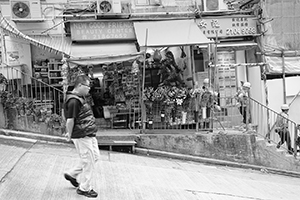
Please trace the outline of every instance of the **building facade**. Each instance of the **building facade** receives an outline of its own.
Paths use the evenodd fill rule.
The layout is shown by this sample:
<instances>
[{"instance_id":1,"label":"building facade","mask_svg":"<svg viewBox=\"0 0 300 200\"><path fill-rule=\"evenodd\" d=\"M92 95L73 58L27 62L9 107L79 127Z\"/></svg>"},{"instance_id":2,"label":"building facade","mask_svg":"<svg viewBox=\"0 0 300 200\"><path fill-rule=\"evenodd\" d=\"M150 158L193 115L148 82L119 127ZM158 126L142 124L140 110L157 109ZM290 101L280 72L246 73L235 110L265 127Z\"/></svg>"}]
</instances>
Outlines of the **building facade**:
<instances>
[{"instance_id":1,"label":"building facade","mask_svg":"<svg viewBox=\"0 0 300 200\"><path fill-rule=\"evenodd\" d=\"M11 0L1 4L3 37L2 42L2 70L9 66L22 66L22 70L36 79L56 89L50 94L45 90L33 93L31 97L37 99L42 96L41 101L49 100L50 107L49 112L54 113L61 110L63 95L56 94L67 90L76 76L81 73L87 74L93 81L90 99L96 117L101 119L106 128L157 129L167 128L171 129L200 128L197 124L204 118L196 99L190 94L201 88L204 79L209 78L209 83L216 96L215 102L222 108L218 111L221 119L231 115L231 127L240 123L240 117L235 105L233 97L243 81L249 81L254 83L253 91L262 89L254 84L260 77L260 62L256 57L257 45L256 40L259 33L254 5L246 5L246 1L237 1L231 2L218 0L210 1L167 0L105 1L44 1L34 0L18 2ZM6 69L3 73L14 79L19 79L23 74L8 74ZM22 85L33 85L32 79L27 76L27 80Z\"/></svg>"}]
</instances>

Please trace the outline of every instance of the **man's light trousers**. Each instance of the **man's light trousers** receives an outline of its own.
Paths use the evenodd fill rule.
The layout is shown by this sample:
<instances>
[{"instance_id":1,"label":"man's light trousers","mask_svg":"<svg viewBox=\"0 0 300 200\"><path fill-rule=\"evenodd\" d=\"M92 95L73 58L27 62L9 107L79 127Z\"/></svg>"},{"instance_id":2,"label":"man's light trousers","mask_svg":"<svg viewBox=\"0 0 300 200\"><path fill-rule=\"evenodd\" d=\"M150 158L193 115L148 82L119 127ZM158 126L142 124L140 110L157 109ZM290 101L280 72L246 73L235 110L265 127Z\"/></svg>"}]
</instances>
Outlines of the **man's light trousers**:
<instances>
[{"instance_id":1,"label":"man's light trousers","mask_svg":"<svg viewBox=\"0 0 300 200\"><path fill-rule=\"evenodd\" d=\"M87 137L76 139L72 139L73 142L78 153L80 157L80 161L74 168L70 169L67 173L73 177L76 178L80 185L79 186L80 190L87 191L93 189L94 180L93 180L95 168L96 161L100 159L100 154L96 137L89 137L85 136ZM79 180L79 176L80 174L80 178Z\"/></svg>"}]
</instances>

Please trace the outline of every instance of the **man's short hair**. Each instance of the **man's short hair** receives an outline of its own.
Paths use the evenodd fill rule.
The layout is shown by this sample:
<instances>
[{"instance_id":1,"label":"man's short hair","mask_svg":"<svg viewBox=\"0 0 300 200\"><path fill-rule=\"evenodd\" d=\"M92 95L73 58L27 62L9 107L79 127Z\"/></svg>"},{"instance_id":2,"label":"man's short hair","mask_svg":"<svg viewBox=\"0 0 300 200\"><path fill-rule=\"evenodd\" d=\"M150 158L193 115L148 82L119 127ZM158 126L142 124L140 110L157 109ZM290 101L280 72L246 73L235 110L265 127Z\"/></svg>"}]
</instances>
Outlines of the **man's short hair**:
<instances>
[{"instance_id":1,"label":"man's short hair","mask_svg":"<svg viewBox=\"0 0 300 200\"><path fill-rule=\"evenodd\" d=\"M90 78L88 76L84 75L81 75L77 76L74 83L74 87L76 87L81 83L87 83L85 82L90 81Z\"/></svg>"}]
</instances>

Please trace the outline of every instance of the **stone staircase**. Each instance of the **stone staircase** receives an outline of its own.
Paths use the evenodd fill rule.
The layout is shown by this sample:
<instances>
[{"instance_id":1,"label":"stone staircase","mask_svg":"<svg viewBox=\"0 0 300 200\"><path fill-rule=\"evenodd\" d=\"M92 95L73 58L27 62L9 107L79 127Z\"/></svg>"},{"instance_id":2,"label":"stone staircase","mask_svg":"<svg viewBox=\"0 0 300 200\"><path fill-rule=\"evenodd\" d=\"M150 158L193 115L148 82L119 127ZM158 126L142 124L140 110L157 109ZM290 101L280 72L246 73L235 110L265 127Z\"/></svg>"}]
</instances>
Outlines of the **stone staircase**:
<instances>
[{"instance_id":1,"label":"stone staircase","mask_svg":"<svg viewBox=\"0 0 300 200\"><path fill-rule=\"evenodd\" d=\"M260 163L257 164L259 164L268 167L276 168L285 170L296 171L300 172L300 163L299 158L298 156L294 157L294 155L292 155L288 154L286 147L284 145L280 148L279 149L277 148L275 143L273 142L270 143L267 141L261 136L257 136L256 139L256 153L260 154L261 156Z\"/></svg>"}]
</instances>

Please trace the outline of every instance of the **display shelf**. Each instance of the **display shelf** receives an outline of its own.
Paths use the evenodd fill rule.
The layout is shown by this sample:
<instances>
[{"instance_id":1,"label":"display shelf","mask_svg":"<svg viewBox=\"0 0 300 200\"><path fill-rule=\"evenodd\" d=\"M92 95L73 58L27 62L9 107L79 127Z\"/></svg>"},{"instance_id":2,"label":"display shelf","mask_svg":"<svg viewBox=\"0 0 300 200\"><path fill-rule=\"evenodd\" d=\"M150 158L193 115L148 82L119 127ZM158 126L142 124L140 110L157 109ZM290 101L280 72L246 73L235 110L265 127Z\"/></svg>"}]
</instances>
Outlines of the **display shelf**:
<instances>
[{"instance_id":1,"label":"display shelf","mask_svg":"<svg viewBox=\"0 0 300 200\"><path fill-rule=\"evenodd\" d=\"M62 79L62 77L49 77L49 79Z\"/></svg>"},{"instance_id":2,"label":"display shelf","mask_svg":"<svg viewBox=\"0 0 300 200\"><path fill-rule=\"evenodd\" d=\"M58 84L51 84L51 86L56 87L62 87L64 85Z\"/></svg>"},{"instance_id":3,"label":"display shelf","mask_svg":"<svg viewBox=\"0 0 300 200\"><path fill-rule=\"evenodd\" d=\"M58 83L61 81L62 81L63 78L61 73L61 69L63 64L60 62L53 60L52 61L48 63L48 71L49 83L50 85L55 87L62 86L62 85Z\"/></svg>"},{"instance_id":4,"label":"display shelf","mask_svg":"<svg viewBox=\"0 0 300 200\"><path fill-rule=\"evenodd\" d=\"M49 70L61 70L62 69L62 65L64 65L60 62L56 61L53 61L48 63Z\"/></svg>"},{"instance_id":5,"label":"display shelf","mask_svg":"<svg viewBox=\"0 0 300 200\"><path fill-rule=\"evenodd\" d=\"M46 66L34 65L32 75L33 73L33 77L40 81L48 84L49 83L48 74L48 66ZM34 80L33 85L37 85L38 83L39 82L35 81Z\"/></svg>"},{"instance_id":6,"label":"display shelf","mask_svg":"<svg viewBox=\"0 0 300 200\"><path fill-rule=\"evenodd\" d=\"M61 72L61 70L49 70L49 72Z\"/></svg>"},{"instance_id":7,"label":"display shelf","mask_svg":"<svg viewBox=\"0 0 300 200\"><path fill-rule=\"evenodd\" d=\"M48 67L46 66L40 66L34 65L34 68L37 69L48 69Z\"/></svg>"},{"instance_id":8,"label":"display shelf","mask_svg":"<svg viewBox=\"0 0 300 200\"><path fill-rule=\"evenodd\" d=\"M112 124L113 128L122 128L126 129L128 125L128 113L115 113L114 115L113 113Z\"/></svg>"}]
</instances>

